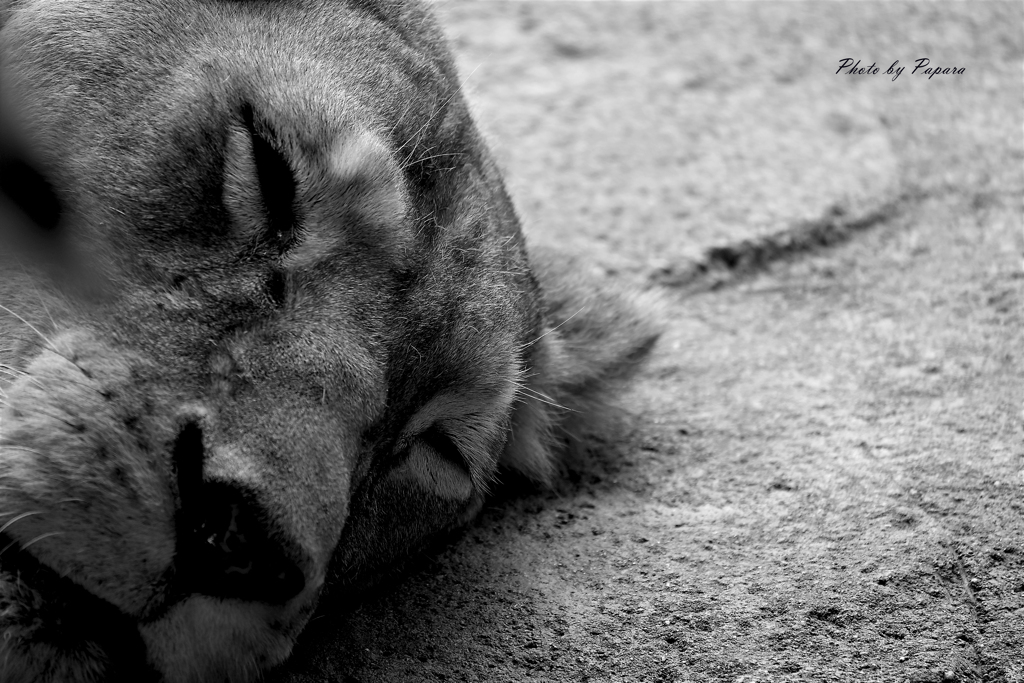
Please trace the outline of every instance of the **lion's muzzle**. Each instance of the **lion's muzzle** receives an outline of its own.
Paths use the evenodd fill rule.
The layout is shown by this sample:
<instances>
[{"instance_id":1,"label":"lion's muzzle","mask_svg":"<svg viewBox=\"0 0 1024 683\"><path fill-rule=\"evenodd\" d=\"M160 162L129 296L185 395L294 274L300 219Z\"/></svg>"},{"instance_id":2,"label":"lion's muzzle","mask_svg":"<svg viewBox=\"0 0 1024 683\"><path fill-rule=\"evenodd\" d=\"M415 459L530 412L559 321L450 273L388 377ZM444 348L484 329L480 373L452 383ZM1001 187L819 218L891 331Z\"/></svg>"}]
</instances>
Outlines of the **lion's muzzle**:
<instances>
[{"instance_id":1,"label":"lion's muzzle","mask_svg":"<svg viewBox=\"0 0 1024 683\"><path fill-rule=\"evenodd\" d=\"M274 664L288 654L291 638L308 616L322 580L311 559L282 522L271 515L263 493L232 477L222 462L213 478L204 464L218 458L207 449L212 410L180 405L174 393L148 383L145 360L95 341L85 332L56 336L9 388L0 424L0 514L0 624L8 640L3 681L53 676L47 653L94 661L86 668L68 666L68 672L131 665L137 673L155 666L166 680L232 679L247 670ZM88 615L100 615L105 629L83 628ZM246 653L249 661L222 660L225 652ZM123 636L114 640L105 635L113 628ZM64 629L53 630L54 613Z\"/></svg>"}]
</instances>

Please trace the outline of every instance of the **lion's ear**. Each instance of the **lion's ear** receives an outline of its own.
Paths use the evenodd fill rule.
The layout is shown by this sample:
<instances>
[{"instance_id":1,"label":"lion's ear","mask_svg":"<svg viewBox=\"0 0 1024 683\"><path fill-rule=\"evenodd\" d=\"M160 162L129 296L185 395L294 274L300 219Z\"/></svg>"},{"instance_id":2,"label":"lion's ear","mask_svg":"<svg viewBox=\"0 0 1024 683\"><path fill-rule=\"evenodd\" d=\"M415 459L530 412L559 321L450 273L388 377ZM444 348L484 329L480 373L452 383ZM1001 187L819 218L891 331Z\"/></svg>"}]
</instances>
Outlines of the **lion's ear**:
<instances>
[{"instance_id":1,"label":"lion's ear","mask_svg":"<svg viewBox=\"0 0 1024 683\"><path fill-rule=\"evenodd\" d=\"M512 419L512 431L502 459L503 466L542 483L549 483L558 467L561 451L584 434L602 427L618 388L631 378L649 355L661 332L658 312L662 305L654 294L617 290L603 283L587 280L579 268L567 267L566 258L536 249L531 255L531 262L543 290L545 327L530 348L530 362L525 389L521 394Z\"/></svg>"},{"instance_id":2,"label":"lion's ear","mask_svg":"<svg viewBox=\"0 0 1024 683\"><path fill-rule=\"evenodd\" d=\"M436 428L433 428L415 440L408 448L403 461L392 473L391 477L397 481L419 486L422 490L447 501L460 502L468 501L473 493L473 482L469 466L457 445L449 435Z\"/></svg>"}]
</instances>

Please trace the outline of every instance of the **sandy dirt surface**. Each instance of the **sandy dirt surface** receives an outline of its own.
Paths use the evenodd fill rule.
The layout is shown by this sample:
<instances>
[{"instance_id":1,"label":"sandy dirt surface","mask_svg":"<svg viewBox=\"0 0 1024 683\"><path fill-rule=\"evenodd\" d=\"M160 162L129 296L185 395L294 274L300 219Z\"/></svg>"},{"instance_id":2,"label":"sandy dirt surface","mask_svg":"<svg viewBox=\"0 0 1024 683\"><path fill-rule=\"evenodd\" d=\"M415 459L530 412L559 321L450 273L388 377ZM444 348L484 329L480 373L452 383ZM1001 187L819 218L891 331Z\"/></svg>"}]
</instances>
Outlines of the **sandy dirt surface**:
<instances>
[{"instance_id":1,"label":"sandy dirt surface","mask_svg":"<svg viewBox=\"0 0 1024 683\"><path fill-rule=\"evenodd\" d=\"M1018 3L516 3L446 3L438 7L459 55L470 98L504 165L531 239L571 249L598 274L662 292L671 316L652 362L626 397L619 436L593 439L553 492L507 483L472 528L420 562L401 582L361 597L351 613L320 616L278 681L987 681L1024 682L1024 291L1021 201L1024 191L1023 7ZM834 74L843 57L910 67L899 78ZM921 56L966 73L931 78L908 73Z\"/></svg>"}]
</instances>

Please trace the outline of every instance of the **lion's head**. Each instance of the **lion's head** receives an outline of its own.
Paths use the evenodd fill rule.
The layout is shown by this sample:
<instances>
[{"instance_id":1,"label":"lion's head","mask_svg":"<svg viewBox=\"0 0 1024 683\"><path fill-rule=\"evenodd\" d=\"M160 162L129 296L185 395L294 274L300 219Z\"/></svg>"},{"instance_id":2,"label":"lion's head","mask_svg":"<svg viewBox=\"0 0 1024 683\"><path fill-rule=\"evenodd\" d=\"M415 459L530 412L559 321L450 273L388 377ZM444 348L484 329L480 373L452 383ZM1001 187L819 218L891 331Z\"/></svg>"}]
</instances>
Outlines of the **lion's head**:
<instances>
[{"instance_id":1,"label":"lion's head","mask_svg":"<svg viewBox=\"0 0 1024 683\"><path fill-rule=\"evenodd\" d=\"M424 7L387 2L207 2L200 0L16 0L0 5L3 115L24 133L0 143L0 394L0 677L5 681L245 681L284 660L325 589L343 594L475 513L501 466L541 479L550 475L558 427L643 356L654 337L616 298L576 287L549 265L537 281L502 181L468 114L446 45Z\"/></svg>"}]
</instances>

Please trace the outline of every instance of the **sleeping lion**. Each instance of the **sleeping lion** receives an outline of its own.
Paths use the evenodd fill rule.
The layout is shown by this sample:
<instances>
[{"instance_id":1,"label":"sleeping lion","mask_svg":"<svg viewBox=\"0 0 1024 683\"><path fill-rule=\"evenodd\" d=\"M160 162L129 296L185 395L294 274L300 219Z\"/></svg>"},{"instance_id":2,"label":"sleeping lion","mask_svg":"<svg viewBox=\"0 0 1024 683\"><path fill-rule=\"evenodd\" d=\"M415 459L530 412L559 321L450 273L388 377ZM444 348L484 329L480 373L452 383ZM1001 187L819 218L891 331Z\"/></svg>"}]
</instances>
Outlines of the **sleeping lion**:
<instances>
[{"instance_id":1,"label":"sleeping lion","mask_svg":"<svg viewBox=\"0 0 1024 683\"><path fill-rule=\"evenodd\" d=\"M284 660L319 602L352 591L472 517L503 471L547 482L558 470L558 451L648 353L657 334L629 299L566 274L557 258L528 252L503 181L468 112L449 50L428 10L414 2L383 0L0 0L0 402L0 680L5 682L250 681Z\"/></svg>"}]
</instances>

